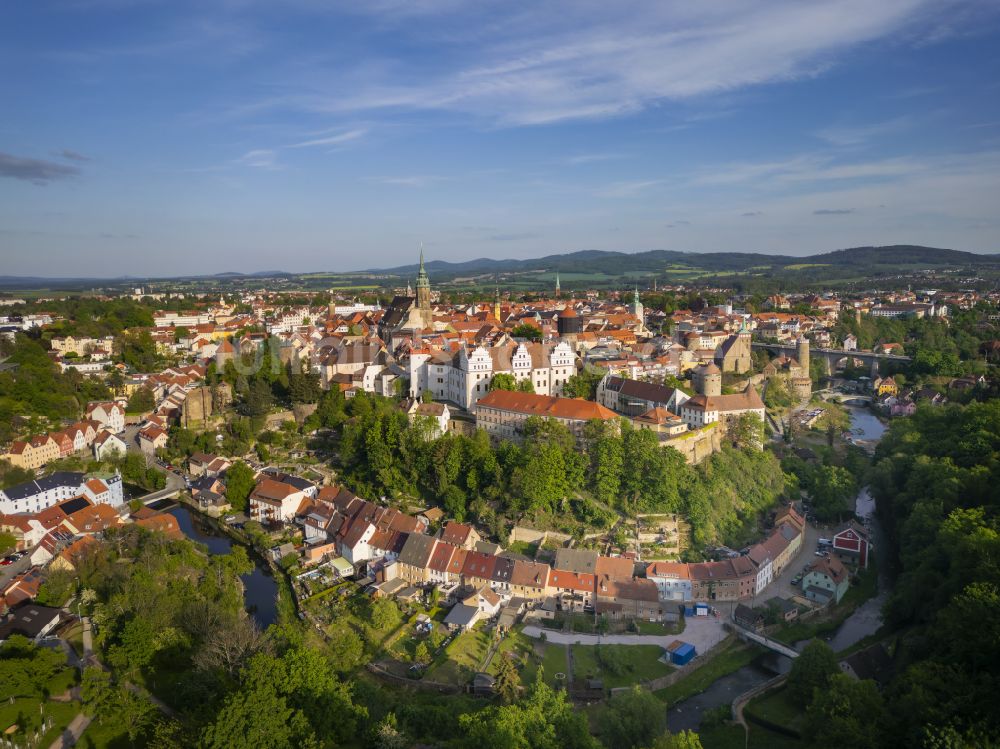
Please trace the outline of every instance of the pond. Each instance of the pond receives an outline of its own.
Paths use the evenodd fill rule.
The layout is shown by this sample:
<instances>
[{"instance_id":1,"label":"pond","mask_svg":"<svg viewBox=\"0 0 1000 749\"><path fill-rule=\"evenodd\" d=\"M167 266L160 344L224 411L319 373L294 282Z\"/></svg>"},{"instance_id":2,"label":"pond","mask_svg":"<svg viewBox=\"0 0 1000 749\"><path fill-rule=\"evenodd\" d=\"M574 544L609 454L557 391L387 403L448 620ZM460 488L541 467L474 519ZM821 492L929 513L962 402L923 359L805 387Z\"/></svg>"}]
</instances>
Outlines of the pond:
<instances>
[{"instance_id":1,"label":"pond","mask_svg":"<svg viewBox=\"0 0 1000 749\"><path fill-rule=\"evenodd\" d=\"M277 584L273 577L269 568L250 553L250 558L255 566L251 573L241 576L244 586L244 595L246 609L260 628L265 629L277 620ZM205 546L211 555L228 554L235 542L230 537L216 530L196 517L188 507L181 505L176 505L166 511L176 518L182 532L190 539Z\"/></svg>"}]
</instances>

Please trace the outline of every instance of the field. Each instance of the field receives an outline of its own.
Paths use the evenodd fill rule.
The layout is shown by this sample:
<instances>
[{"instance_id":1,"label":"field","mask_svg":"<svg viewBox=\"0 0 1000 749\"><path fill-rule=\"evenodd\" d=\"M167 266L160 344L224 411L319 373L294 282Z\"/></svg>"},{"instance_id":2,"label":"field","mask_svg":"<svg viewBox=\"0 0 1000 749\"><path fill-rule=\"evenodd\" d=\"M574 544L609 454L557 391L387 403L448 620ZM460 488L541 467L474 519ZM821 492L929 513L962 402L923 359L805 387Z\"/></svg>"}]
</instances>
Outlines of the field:
<instances>
[{"instance_id":1,"label":"field","mask_svg":"<svg viewBox=\"0 0 1000 749\"><path fill-rule=\"evenodd\" d=\"M491 639L491 632L480 627L463 633L451 642L440 656L435 660L427 671L424 678L433 681L457 684L467 684L479 669L487 653Z\"/></svg>"},{"instance_id":2,"label":"field","mask_svg":"<svg viewBox=\"0 0 1000 749\"><path fill-rule=\"evenodd\" d=\"M602 680L605 688L615 688L645 682L669 674L674 668L658 659L664 654L663 648L655 645L608 645L594 646L572 645L573 667L574 680L597 679Z\"/></svg>"}]
</instances>

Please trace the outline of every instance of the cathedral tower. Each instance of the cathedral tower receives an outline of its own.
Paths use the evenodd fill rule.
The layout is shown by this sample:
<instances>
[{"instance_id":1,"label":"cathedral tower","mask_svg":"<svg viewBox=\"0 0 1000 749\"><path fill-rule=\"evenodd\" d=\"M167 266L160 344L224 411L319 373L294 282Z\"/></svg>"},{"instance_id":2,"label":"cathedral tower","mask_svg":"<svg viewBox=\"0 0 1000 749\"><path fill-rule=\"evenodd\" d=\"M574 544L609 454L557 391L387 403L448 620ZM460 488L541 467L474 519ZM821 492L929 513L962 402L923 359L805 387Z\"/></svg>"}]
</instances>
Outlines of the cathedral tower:
<instances>
[{"instance_id":1,"label":"cathedral tower","mask_svg":"<svg viewBox=\"0 0 1000 749\"><path fill-rule=\"evenodd\" d=\"M416 306L419 311L424 328L433 328L433 320L431 306L431 292L429 278L424 267L424 262L423 249L421 245L419 267L416 283Z\"/></svg>"}]
</instances>

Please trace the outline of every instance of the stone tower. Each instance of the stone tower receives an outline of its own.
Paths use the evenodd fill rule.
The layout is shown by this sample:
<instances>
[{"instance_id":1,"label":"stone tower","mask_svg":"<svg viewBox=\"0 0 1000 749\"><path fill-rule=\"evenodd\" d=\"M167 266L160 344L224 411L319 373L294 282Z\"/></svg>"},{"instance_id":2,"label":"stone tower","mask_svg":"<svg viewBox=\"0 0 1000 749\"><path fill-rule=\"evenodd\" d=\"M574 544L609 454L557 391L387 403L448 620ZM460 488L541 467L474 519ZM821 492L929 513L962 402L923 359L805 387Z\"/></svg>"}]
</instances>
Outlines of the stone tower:
<instances>
[{"instance_id":1,"label":"stone tower","mask_svg":"<svg viewBox=\"0 0 1000 749\"><path fill-rule=\"evenodd\" d=\"M498 284L495 290L495 294L493 308L493 315L499 324L501 320L501 303L499 289Z\"/></svg>"},{"instance_id":2,"label":"stone tower","mask_svg":"<svg viewBox=\"0 0 1000 749\"><path fill-rule=\"evenodd\" d=\"M810 346L809 341L804 335L800 335L797 344L797 356L798 362L802 370L804 376L808 377L810 372Z\"/></svg>"},{"instance_id":3,"label":"stone tower","mask_svg":"<svg viewBox=\"0 0 1000 749\"><path fill-rule=\"evenodd\" d=\"M422 246L421 245L419 268L416 283L416 305L421 317L422 323L424 328L431 328L433 324L431 305L431 292L429 279L424 267L424 259Z\"/></svg>"},{"instance_id":4,"label":"stone tower","mask_svg":"<svg viewBox=\"0 0 1000 749\"><path fill-rule=\"evenodd\" d=\"M695 383L696 389L699 394L711 397L721 396L722 373L718 366L713 363L708 363L710 364L699 366L695 373L697 379Z\"/></svg>"},{"instance_id":5,"label":"stone tower","mask_svg":"<svg viewBox=\"0 0 1000 749\"><path fill-rule=\"evenodd\" d=\"M560 295L561 291L560 284L559 274L557 271L555 282L555 295L557 299Z\"/></svg>"}]
</instances>

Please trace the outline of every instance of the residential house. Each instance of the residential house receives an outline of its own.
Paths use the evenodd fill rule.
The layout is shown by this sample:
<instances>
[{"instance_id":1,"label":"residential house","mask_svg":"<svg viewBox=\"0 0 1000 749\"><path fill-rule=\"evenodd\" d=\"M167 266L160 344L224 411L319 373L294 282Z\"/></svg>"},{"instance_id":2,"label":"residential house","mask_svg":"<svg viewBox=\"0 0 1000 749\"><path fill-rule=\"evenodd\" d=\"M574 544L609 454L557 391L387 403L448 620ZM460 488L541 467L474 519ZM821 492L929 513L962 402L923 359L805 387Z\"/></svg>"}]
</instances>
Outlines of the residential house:
<instances>
[{"instance_id":1,"label":"residential house","mask_svg":"<svg viewBox=\"0 0 1000 749\"><path fill-rule=\"evenodd\" d=\"M596 601L595 608L597 614L606 616L613 620L628 619L640 619L650 621L660 621L663 612L660 604L658 588L654 582L645 578L616 579L606 576L598 576L596 584Z\"/></svg>"},{"instance_id":2,"label":"residential house","mask_svg":"<svg viewBox=\"0 0 1000 749\"><path fill-rule=\"evenodd\" d=\"M168 442L168 434L166 430L155 424L148 424L138 431L138 438L141 451L145 454L150 456L154 456L157 450L165 448Z\"/></svg>"},{"instance_id":3,"label":"residential house","mask_svg":"<svg viewBox=\"0 0 1000 749\"><path fill-rule=\"evenodd\" d=\"M93 442L93 453L96 460L101 461L109 460L118 457L124 457L127 450L127 445L122 439L108 430L104 429L97 436Z\"/></svg>"},{"instance_id":4,"label":"residential house","mask_svg":"<svg viewBox=\"0 0 1000 749\"><path fill-rule=\"evenodd\" d=\"M420 584L428 582L429 577L428 570L428 565L432 556L437 539L429 535L411 532L397 558L399 576L412 584Z\"/></svg>"},{"instance_id":5,"label":"residential house","mask_svg":"<svg viewBox=\"0 0 1000 749\"><path fill-rule=\"evenodd\" d=\"M656 585L661 599L675 601L692 601L692 585L688 563L684 563L660 561L651 563L647 568L646 573L647 578L653 581Z\"/></svg>"},{"instance_id":6,"label":"residential house","mask_svg":"<svg viewBox=\"0 0 1000 749\"><path fill-rule=\"evenodd\" d=\"M801 584L803 591L808 599L822 604L839 603L849 588L849 577L846 568L836 557L818 559L810 565L809 569Z\"/></svg>"},{"instance_id":7,"label":"residential house","mask_svg":"<svg viewBox=\"0 0 1000 749\"><path fill-rule=\"evenodd\" d=\"M264 478L258 482L249 497L249 513L251 518L265 525L270 525L287 522L293 519L306 497L301 490L289 484L277 481L271 478Z\"/></svg>"},{"instance_id":8,"label":"residential house","mask_svg":"<svg viewBox=\"0 0 1000 749\"><path fill-rule=\"evenodd\" d=\"M548 581L551 569L548 564L531 561L518 560L514 561L513 568L510 578L510 588L512 595L533 601L542 600L549 592Z\"/></svg>"},{"instance_id":9,"label":"residential house","mask_svg":"<svg viewBox=\"0 0 1000 749\"><path fill-rule=\"evenodd\" d=\"M101 428L106 429L116 435L125 430L125 415L124 408L115 402L92 402L87 405L85 413L86 419L95 421L99 423Z\"/></svg>"},{"instance_id":10,"label":"residential house","mask_svg":"<svg viewBox=\"0 0 1000 749\"><path fill-rule=\"evenodd\" d=\"M468 550L472 550L478 542L482 540L478 532L471 525L448 521L438 534L439 539L443 542L451 544Z\"/></svg>"}]
</instances>

